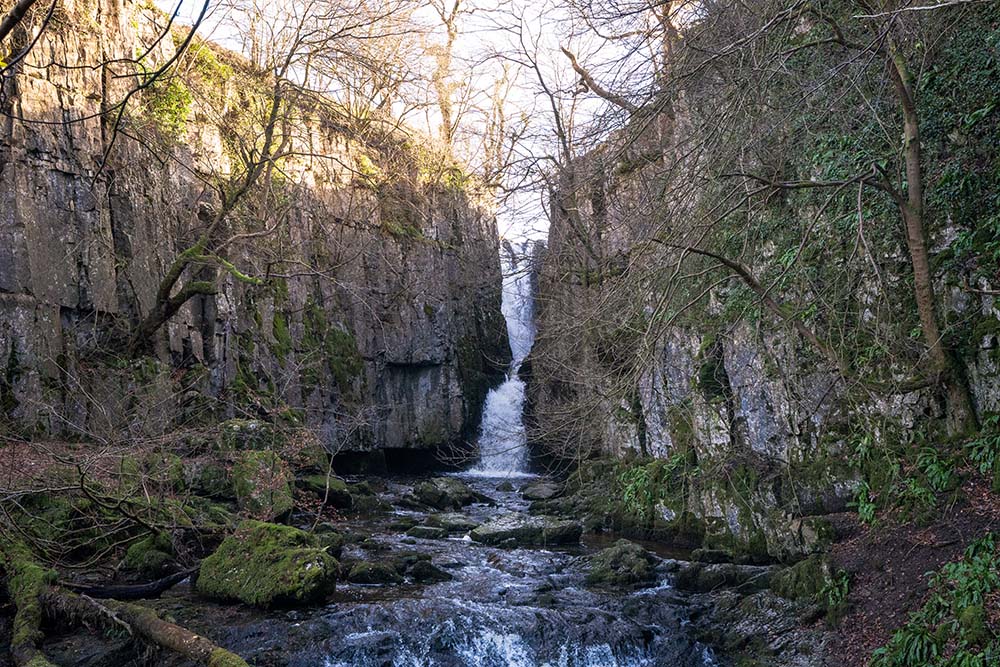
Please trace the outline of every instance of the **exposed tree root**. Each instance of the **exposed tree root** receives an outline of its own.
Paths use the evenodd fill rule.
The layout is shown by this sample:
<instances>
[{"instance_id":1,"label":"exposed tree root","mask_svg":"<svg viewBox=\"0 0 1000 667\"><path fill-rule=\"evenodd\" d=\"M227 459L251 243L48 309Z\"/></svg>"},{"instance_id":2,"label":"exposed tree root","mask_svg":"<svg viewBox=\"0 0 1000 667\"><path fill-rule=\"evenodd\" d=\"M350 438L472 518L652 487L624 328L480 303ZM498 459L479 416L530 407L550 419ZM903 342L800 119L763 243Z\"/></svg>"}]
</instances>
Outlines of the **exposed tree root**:
<instances>
[{"instance_id":1,"label":"exposed tree root","mask_svg":"<svg viewBox=\"0 0 1000 667\"><path fill-rule=\"evenodd\" d=\"M123 629L130 635L211 667L250 667L239 656L180 626L163 620L151 609L132 603L115 600L98 601L54 585L56 573L38 564L23 544L0 539L0 562L6 572L8 589L16 610L10 651L17 667L53 667L38 647L44 636L41 627L42 615L63 623L83 624L104 629Z\"/></svg>"}]
</instances>

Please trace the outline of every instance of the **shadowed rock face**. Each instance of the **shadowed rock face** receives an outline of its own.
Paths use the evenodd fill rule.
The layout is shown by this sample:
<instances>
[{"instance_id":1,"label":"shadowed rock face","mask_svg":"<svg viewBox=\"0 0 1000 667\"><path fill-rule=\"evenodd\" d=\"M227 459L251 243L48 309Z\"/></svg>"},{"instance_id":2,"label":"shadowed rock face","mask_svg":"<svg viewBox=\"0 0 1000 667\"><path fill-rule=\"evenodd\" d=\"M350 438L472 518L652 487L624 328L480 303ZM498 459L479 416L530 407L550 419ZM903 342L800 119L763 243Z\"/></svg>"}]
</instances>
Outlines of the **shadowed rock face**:
<instances>
[{"instance_id":1,"label":"shadowed rock face","mask_svg":"<svg viewBox=\"0 0 1000 667\"><path fill-rule=\"evenodd\" d=\"M156 32L151 14L132 3L105 0L100 15L119 19L93 22L94 2L73 3L67 23L80 29L46 31L12 90L18 115L38 121L95 116L73 125L7 122L0 138L0 361L5 382L2 418L22 428L56 435L63 431L111 432L135 421L150 435L172 430L179 424L211 423L231 416L293 409L296 420L318 428L326 440L354 450L381 448L435 448L468 439L476 430L484 396L506 367L510 356L500 304L500 271L495 219L466 189L417 182L414 149L391 137L382 146L363 145L320 109L301 114L292 142L321 158L288 158L286 165L289 203L272 234L227 247L227 259L248 276L285 275L257 287L221 271L217 294L192 298L152 339L153 356L134 361L118 358L135 324L149 311L164 271L190 243L217 203L202 178L227 171L232 162L214 105L235 99L235 82L184 79L190 89L212 88L212 96L195 94L180 137L150 150L120 135L103 172L98 168L108 140L97 112L117 91L103 89L100 75L86 68L60 68L59 75L33 67L31 58L58 52L71 66L96 52L112 58L131 58L134 44L151 43ZM386 183L392 197L357 180L356 160L387 161L386 145L416 183ZM158 62L169 57L174 47L168 38L149 57ZM268 266L277 255L289 263ZM127 418L141 410L141 421Z\"/></svg>"}]
</instances>

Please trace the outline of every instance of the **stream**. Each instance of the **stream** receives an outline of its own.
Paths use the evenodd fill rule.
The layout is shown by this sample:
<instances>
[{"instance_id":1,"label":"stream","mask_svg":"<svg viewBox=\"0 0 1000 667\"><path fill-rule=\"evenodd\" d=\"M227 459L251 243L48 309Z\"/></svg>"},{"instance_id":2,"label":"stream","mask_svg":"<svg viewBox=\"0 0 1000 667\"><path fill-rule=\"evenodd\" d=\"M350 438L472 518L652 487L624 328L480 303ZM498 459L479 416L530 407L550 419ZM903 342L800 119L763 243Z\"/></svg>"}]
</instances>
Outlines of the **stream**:
<instances>
[{"instance_id":1,"label":"stream","mask_svg":"<svg viewBox=\"0 0 1000 667\"><path fill-rule=\"evenodd\" d=\"M388 586L340 582L329 605L319 609L256 611L194 599L187 584L177 588L156 603L160 610L243 655L254 665L298 667L707 667L716 664L709 649L690 638L685 619L685 597L672 589L669 557L658 561L655 580L648 588L620 590L586 586L587 557L611 543L611 539L586 536L582 544L561 548L526 547L500 548L481 545L459 531L444 539L422 539L404 534L408 526L423 523L431 512L406 501L415 485L427 478L396 478L368 481L391 510L344 517L336 529L360 537L343 548L342 562L386 562L403 557L428 559L451 580L419 585L410 578ZM485 497L461 511L474 523L483 523L507 512L526 512L529 504L517 488L537 477L529 472L525 430L521 417L525 387L517 372L531 349L533 335L530 275L523 265L524 257L506 244L503 309L510 333L513 361L506 380L488 394L479 441L480 460L470 471L452 474ZM61 647L67 654L74 651L76 665L115 665L113 649L91 645ZM93 661L80 656L93 651Z\"/></svg>"}]
</instances>

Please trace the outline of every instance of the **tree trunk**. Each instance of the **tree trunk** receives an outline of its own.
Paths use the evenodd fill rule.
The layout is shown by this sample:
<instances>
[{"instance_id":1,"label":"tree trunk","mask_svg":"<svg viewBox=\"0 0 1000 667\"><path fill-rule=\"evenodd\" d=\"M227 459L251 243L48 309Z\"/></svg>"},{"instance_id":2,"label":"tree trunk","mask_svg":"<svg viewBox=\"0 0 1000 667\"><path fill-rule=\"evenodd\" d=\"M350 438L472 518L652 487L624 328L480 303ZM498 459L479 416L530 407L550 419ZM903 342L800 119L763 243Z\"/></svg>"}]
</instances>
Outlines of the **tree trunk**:
<instances>
[{"instance_id":1,"label":"tree trunk","mask_svg":"<svg viewBox=\"0 0 1000 667\"><path fill-rule=\"evenodd\" d=\"M919 119L906 63L894 44L889 44L888 69L903 116L904 142L903 150L907 185L905 199L899 201L914 278L914 294L919 317L934 375L945 387L947 394L947 414L950 430L956 433L969 432L977 427L978 423L971 395L959 362L944 342L936 309L936 300L927 246L924 219L922 165Z\"/></svg>"},{"instance_id":2,"label":"tree trunk","mask_svg":"<svg viewBox=\"0 0 1000 667\"><path fill-rule=\"evenodd\" d=\"M237 655L182 627L162 619L151 609L135 604L111 600L101 602L54 587L45 590L41 597L47 615L62 621L69 619L108 628L124 628L132 635L209 667L249 667L247 663Z\"/></svg>"}]
</instances>

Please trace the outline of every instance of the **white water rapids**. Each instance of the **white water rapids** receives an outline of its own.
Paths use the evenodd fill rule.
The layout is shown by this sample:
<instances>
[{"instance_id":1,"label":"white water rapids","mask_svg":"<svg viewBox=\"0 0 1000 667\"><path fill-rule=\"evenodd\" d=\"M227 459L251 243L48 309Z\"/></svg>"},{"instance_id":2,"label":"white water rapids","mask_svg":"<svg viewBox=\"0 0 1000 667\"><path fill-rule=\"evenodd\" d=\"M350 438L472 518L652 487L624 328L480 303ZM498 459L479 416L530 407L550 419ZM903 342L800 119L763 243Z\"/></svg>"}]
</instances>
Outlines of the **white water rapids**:
<instances>
[{"instance_id":1,"label":"white water rapids","mask_svg":"<svg viewBox=\"0 0 1000 667\"><path fill-rule=\"evenodd\" d=\"M502 298L502 312L506 322L512 355L512 360L505 382L490 391L486 398L478 442L480 462L465 475L486 477L521 477L532 476L528 471L527 437L523 416L525 385L518 375L521 365L531 350L535 338L533 297L531 283L531 240L515 244L504 242L501 252L501 261L503 273Z\"/></svg>"}]
</instances>

